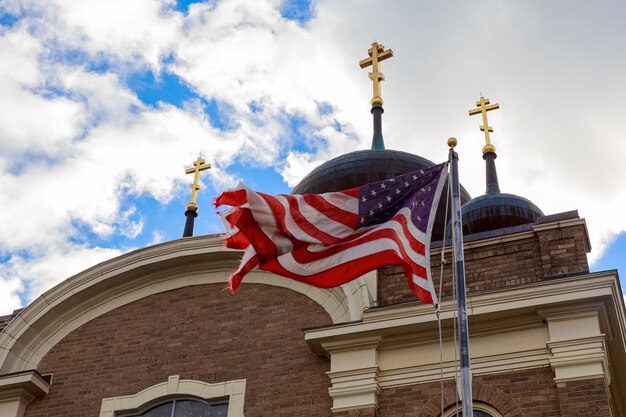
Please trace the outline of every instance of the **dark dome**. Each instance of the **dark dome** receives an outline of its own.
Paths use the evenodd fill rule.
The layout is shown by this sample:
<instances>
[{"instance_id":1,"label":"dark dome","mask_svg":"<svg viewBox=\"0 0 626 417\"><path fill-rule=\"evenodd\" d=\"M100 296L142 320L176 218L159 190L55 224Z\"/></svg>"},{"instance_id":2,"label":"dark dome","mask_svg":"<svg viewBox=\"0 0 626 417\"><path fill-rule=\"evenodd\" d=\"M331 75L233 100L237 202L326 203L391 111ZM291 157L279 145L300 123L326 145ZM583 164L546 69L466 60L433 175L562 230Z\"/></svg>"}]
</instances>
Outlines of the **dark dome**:
<instances>
[{"instance_id":1,"label":"dark dome","mask_svg":"<svg viewBox=\"0 0 626 417\"><path fill-rule=\"evenodd\" d=\"M539 216L545 215L537 206L527 199L516 195L501 193L489 193L473 199L462 206L462 212L463 234L465 235L511 227L535 222Z\"/></svg>"},{"instance_id":2,"label":"dark dome","mask_svg":"<svg viewBox=\"0 0 626 417\"><path fill-rule=\"evenodd\" d=\"M409 172L436 165L432 162L419 156L405 152L393 150L370 150L357 151L342 155L324 163L313 170L297 185L292 190L292 194L312 193L316 194L347 189L360 186L368 183L392 178ZM433 230L432 241L441 240L443 236L443 230L446 200L445 188L440 202ZM462 187L461 192L461 200L463 204L471 199L470 195Z\"/></svg>"}]
</instances>

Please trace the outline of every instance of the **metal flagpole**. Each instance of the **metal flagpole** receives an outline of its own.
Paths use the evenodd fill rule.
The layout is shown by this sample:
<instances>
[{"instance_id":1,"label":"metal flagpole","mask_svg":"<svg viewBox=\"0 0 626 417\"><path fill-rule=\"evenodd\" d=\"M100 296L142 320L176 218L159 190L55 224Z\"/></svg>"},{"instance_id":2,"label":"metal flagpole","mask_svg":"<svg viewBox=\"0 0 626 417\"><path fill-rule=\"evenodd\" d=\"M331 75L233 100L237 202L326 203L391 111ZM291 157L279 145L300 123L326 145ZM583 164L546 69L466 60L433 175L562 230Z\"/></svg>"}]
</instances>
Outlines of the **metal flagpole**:
<instances>
[{"instance_id":1,"label":"metal flagpole","mask_svg":"<svg viewBox=\"0 0 626 417\"><path fill-rule=\"evenodd\" d=\"M450 148L449 153L449 158L451 167L450 178L450 184L452 192L452 227L453 249L454 259L456 268L458 321L460 364L461 368L462 405L463 417L473 417L473 411L471 377L469 353L469 338L466 305L466 299L463 245L462 224L460 197L460 188L458 174L458 154L453 150L458 141L454 138L449 138L448 143Z\"/></svg>"}]
</instances>

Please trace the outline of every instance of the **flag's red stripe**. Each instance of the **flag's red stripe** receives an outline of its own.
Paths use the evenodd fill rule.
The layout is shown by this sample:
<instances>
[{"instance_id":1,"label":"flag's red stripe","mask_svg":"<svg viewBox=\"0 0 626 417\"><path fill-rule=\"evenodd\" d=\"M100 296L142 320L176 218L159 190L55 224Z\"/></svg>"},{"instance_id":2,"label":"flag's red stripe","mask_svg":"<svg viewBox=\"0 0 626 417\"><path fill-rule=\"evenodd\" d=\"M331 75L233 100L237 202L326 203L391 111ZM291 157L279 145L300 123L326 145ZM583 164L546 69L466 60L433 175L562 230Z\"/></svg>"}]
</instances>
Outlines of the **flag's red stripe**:
<instances>
[{"instance_id":1,"label":"flag's red stripe","mask_svg":"<svg viewBox=\"0 0 626 417\"><path fill-rule=\"evenodd\" d=\"M385 250L376 255L366 257L347 262L334 265L318 273L308 276L299 275L283 267L280 263L278 259L273 259L266 263L260 265L261 269L279 274L303 282L322 288L329 288L341 285L365 273L383 266L392 265L402 265L403 262L394 250Z\"/></svg>"},{"instance_id":2,"label":"flag's red stripe","mask_svg":"<svg viewBox=\"0 0 626 417\"><path fill-rule=\"evenodd\" d=\"M274 196L262 193L258 193L265 201L267 203L275 217L279 228L282 233L291 241L294 246L301 246L307 243L301 242L294 237L292 233L287 226L285 220L286 214L284 206Z\"/></svg>"},{"instance_id":3,"label":"flag's red stripe","mask_svg":"<svg viewBox=\"0 0 626 417\"><path fill-rule=\"evenodd\" d=\"M308 276L304 276L293 273L282 266L276 258L267 263L262 264L260 268L267 271L276 273L307 284L322 288L329 288L344 284L372 270L391 265L401 265L405 263L394 250L386 250L374 255L344 263L334 266L314 275ZM433 300L429 293L413 283L410 283L416 294L423 302L432 304ZM406 279L411 280L410 275Z\"/></svg>"},{"instance_id":4,"label":"flag's red stripe","mask_svg":"<svg viewBox=\"0 0 626 417\"><path fill-rule=\"evenodd\" d=\"M256 255L249 259L246 263L233 273L233 274L229 279L229 285L231 293L235 294L242 281L243 277L253 269L258 266L260 261Z\"/></svg>"},{"instance_id":5,"label":"flag's red stripe","mask_svg":"<svg viewBox=\"0 0 626 417\"><path fill-rule=\"evenodd\" d=\"M357 248L364 243L382 239L388 239L394 241L399 249L401 258L405 264L408 264L416 275L424 277L426 272L424 266L413 261L411 257L406 251L404 245L395 230L391 229L382 229L365 236L359 240L338 244L327 250L319 252L308 251L308 247L302 247L294 250L292 253L294 260L301 264L305 264L332 257L336 258L337 262L341 262L341 253L350 248ZM376 255L367 254L362 259L364 261ZM419 254L423 256L426 254L422 250Z\"/></svg>"},{"instance_id":6,"label":"flag's red stripe","mask_svg":"<svg viewBox=\"0 0 626 417\"><path fill-rule=\"evenodd\" d=\"M341 223L353 229L357 228L358 220L358 213L352 213L335 206L319 195L310 194L306 194L302 196L306 203L336 222Z\"/></svg>"},{"instance_id":7,"label":"flag's red stripe","mask_svg":"<svg viewBox=\"0 0 626 417\"><path fill-rule=\"evenodd\" d=\"M283 195L283 197L287 199L290 213L293 219L299 226L302 231L323 243L325 245L330 245L335 243L339 240L337 237L330 235L316 227L307 218L303 216L298 207L297 199L291 195Z\"/></svg>"},{"instance_id":8,"label":"flag's red stripe","mask_svg":"<svg viewBox=\"0 0 626 417\"><path fill-rule=\"evenodd\" d=\"M392 238L399 246L403 246L399 238L396 231L390 228L386 228L380 225L379 230L372 232L371 229L363 231L355 235L351 235L349 239L345 239L341 242L320 251L310 251L305 248L301 248L294 252L294 256L300 263L306 263L332 256L345 250L359 245L365 242L372 241L381 238ZM401 225L403 234L411 247L415 252L421 255L425 255L425 248L424 243L418 240L408 229L406 216L399 215L394 217L391 221L395 221Z\"/></svg>"},{"instance_id":9,"label":"flag's red stripe","mask_svg":"<svg viewBox=\"0 0 626 417\"><path fill-rule=\"evenodd\" d=\"M269 238L254 219L249 209L238 208L236 211L226 217L227 221L239 229L240 232L247 236L249 241L254 243L254 247L256 250L260 259L264 261L278 256L277 248L273 241Z\"/></svg>"},{"instance_id":10,"label":"flag's red stripe","mask_svg":"<svg viewBox=\"0 0 626 417\"><path fill-rule=\"evenodd\" d=\"M352 197L357 198L360 196L360 187L357 187L349 189L340 191L342 193L348 195Z\"/></svg>"},{"instance_id":11,"label":"flag's red stripe","mask_svg":"<svg viewBox=\"0 0 626 417\"><path fill-rule=\"evenodd\" d=\"M297 202L293 196L281 195L287 199L290 214L294 223L299 227L301 232L310 237L315 241L327 244L331 241L336 242L337 238L329 235L313 226L299 211L297 207ZM267 203L275 217L280 230L292 243L294 247L304 246L312 241L306 242L300 240L294 235L295 231L290 229L287 223L286 218L287 214L284 206L279 199L273 196L262 193L258 193Z\"/></svg>"},{"instance_id":12,"label":"flag's red stripe","mask_svg":"<svg viewBox=\"0 0 626 417\"><path fill-rule=\"evenodd\" d=\"M245 189L239 189L241 190L226 191L216 198L214 202L215 206L228 205L237 207L247 202L247 193Z\"/></svg>"},{"instance_id":13,"label":"flag's red stripe","mask_svg":"<svg viewBox=\"0 0 626 417\"><path fill-rule=\"evenodd\" d=\"M236 249L244 249L248 247L250 243L247 237L239 231L234 234L226 238L224 241L225 246L229 248Z\"/></svg>"}]
</instances>

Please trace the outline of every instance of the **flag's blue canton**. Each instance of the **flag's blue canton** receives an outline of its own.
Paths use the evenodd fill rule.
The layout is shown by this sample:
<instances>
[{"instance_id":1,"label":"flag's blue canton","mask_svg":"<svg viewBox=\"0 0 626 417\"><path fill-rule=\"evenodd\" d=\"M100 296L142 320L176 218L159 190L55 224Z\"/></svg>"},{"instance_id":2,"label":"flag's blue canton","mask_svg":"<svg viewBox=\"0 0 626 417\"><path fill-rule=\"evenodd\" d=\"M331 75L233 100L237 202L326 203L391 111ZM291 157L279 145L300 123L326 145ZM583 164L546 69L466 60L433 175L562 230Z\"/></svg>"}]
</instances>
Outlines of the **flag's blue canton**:
<instances>
[{"instance_id":1,"label":"flag's blue canton","mask_svg":"<svg viewBox=\"0 0 626 417\"><path fill-rule=\"evenodd\" d=\"M368 184L360 188L359 205L359 227L382 223L393 217L398 211L405 207L410 210L412 223L422 232L426 232L428 225L428 221L438 181L442 171L441 164L418 171L411 172L391 179Z\"/></svg>"}]
</instances>

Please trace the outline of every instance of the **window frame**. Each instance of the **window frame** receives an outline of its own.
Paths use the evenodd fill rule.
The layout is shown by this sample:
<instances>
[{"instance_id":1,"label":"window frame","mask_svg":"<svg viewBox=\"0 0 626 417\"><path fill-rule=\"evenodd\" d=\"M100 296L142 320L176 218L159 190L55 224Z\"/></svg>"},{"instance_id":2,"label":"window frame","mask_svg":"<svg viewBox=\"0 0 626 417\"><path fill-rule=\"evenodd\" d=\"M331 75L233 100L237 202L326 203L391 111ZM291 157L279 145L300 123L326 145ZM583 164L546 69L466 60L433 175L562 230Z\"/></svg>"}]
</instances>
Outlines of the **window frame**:
<instances>
[{"instance_id":1,"label":"window frame","mask_svg":"<svg viewBox=\"0 0 626 417\"><path fill-rule=\"evenodd\" d=\"M503 417L501 413L497 410L491 406L485 403L474 401L473 404L473 409L479 411L487 413L493 417ZM454 417L456 413L462 412L462 406L460 401L458 409L453 406L444 412L441 416L444 417Z\"/></svg>"},{"instance_id":2,"label":"window frame","mask_svg":"<svg viewBox=\"0 0 626 417\"><path fill-rule=\"evenodd\" d=\"M132 395L104 398L102 402L99 417L124 417L139 413L159 404L178 399L190 399L203 401L207 403L217 403L222 401L228 403L228 410L227 417L244 417L243 410L244 406L246 379L226 381L212 384L195 380L181 380L178 374L169 377L168 381L156 384Z\"/></svg>"},{"instance_id":3,"label":"window frame","mask_svg":"<svg viewBox=\"0 0 626 417\"><path fill-rule=\"evenodd\" d=\"M174 404L172 411L174 414L176 411L176 402L181 401L193 401L201 403L207 405L229 405L229 401L225 398L208 401L199 398L188 396L182 396L178 397L173 397L165 398L160 401L155 402L146 404L143 407L136 411L132 411L119 413L115 413L115 417L141 417L145 413L155 408L165 404L172 403Z\"/></svg>"}]
</instances>

